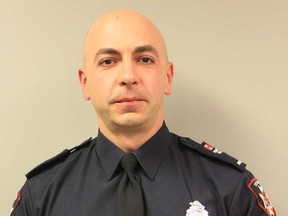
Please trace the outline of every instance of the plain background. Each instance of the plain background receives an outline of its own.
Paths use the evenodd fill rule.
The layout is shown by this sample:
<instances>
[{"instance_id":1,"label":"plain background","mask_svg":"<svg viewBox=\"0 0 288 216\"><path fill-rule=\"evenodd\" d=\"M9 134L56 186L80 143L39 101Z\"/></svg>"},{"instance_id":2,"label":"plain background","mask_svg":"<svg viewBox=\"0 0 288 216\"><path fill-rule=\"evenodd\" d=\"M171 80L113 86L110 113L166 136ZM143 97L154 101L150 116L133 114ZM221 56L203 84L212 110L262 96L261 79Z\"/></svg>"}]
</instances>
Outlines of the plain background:
<instances>
[{"instance_id":1,"label":"plain background","mask_svg":"<svg viewBox=\"0 0 288 216\"><path fill-rule=\"evenodd\" d=\"M140 1L136 0L111 1L93 0L70 1L66 0L0 0L0 120L1 163L0 168L0 215L8 215L15 196L25 180L24 174L40 163L63 150L77 145L88 137L97 135L97 124L94 110L89 102L83 100L78 82L77 71L82 63L82 45L86 32L96 18L113 9L134 9L149 17L159 28L165 36L171 60L175 66L175 76L172 96L166 97L166 121L171 131L191 138L199 142L205 141L247 163L249 168L260 180L280 216L287 215L288 149L287 127L288 117L288 60L288 1L252 0L179 0L175 1L155 0Z\"/></svg>"}]
</instances>

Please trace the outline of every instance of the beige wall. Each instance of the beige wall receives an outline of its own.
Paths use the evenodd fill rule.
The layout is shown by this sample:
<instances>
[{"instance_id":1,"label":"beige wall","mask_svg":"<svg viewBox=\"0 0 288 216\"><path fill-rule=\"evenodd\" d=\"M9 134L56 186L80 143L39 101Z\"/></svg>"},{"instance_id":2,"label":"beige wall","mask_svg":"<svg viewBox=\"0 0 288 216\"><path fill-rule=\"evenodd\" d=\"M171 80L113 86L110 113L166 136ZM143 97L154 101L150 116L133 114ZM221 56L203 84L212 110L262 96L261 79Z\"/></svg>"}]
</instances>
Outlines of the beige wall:
<instances>
[{"instance_id":1,"label":"beige wall","mask_svg":"<svg viewBox=\"0 0 288 216\"><path fill-rule=\"evenodd\" d=\"M141 1L133 0L119 1L85 0L81 1L55 0L46 1L26 0L0 0L0 22L1 26L0 43L0 142L1 148L0 183L0 215L7 215L17 192L24 182L24 174L41 162L53 156L65 148L73 147L89 136L97 136L97 125L94 112L90 104L82 99L77 77L77 70L81 63L82 42L88 28L99 15L116 8L125 8L136 9L149 17L159 26L166 38L171 59L175 65L175 78L173 95L168 97L166 103L167 122L170 130L185 136L189 136L197 141L204 140L247 163L250 170L259 178L281 216L287 215L288 149L288 116L287 112L288 108L288 39L288 1L252 0L229 0L209 1L183 0L173 1L159 0Z\"/></svg>"}]
</instances>

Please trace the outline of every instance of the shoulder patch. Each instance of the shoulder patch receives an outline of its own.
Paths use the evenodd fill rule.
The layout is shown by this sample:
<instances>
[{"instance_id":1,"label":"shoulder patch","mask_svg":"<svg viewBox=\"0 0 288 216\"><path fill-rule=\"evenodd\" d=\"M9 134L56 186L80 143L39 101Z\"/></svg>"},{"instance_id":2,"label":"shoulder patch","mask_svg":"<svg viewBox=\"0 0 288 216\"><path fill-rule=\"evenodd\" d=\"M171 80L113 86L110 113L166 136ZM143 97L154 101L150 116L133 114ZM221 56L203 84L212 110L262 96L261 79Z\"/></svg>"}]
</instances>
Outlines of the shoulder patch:
<instances>
[{"instance_id":1,"label":"shoulder patch","mask_svg":"<svg viewBox=\"0 0 288 216\"><path fill-rule=\"evenodd\" d=\"M70 150L66 149L59 154L44 162L37 166L29 172L26 175L27 179L29 179L47 169L60 162L64 160L68 157L74 152L77 151L82 148L88 144L89 144L92 139L91 136L90 138L86 140L79 145L71 149Z\"/></svg>"},{"instance_id":2,"label":"shoulder patch","mask_svg":"<svg viewBox=\"0 0 288 216\"><path fill-rule=\"evenodd\" d=\"M221 151L209 144L204 142L201 144L198 143L190 139L191 138L180 137L181 142L186 146L194 149L198 152L202 154L219 160L229 164L235 167L241 171L244 172L246 169L246 164L225 153Z\"/></svg>"},{"instance_id":3,"label":"shoulder patch","mask_svg":"<svg viewBox=\"0 0 288 216\"><path fill-rule=\"evenodd\" d=\"M10 212L10 216L15 216L15 211L17 207L20 203L21 199L21 195L19 191L17 195L17 196L13 204L13 206Z\"/></svg>"},{"instance_id":4,"label":"shoulder patch","mask_svg":"<svg viewBox=\"0 0 288 216\"><path fill-rule=\"evenodd\" d=\"M257 200L258 205L263 209L268 216L276 216L276 211L273 206L263 188L259 182L256 178L253 178L250 182L248 186L249 189L253 194Z\"/></svg>"}]
</instances>

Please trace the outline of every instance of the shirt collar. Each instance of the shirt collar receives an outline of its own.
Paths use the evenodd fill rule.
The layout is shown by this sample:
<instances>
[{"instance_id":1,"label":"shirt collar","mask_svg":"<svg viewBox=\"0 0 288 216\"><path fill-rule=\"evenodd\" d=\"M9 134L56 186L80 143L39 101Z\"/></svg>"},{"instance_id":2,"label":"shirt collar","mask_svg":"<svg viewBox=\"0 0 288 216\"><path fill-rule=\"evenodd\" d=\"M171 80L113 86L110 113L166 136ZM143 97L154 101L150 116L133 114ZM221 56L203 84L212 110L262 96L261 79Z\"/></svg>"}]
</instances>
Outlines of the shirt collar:
<instances>
[{"instance_id":1,"label":"shirt collar","mask_svg":"<svg viewBox=\"0 0 288 216\"><path fill-rule=\"evenodd\" d=\"M152 136L149 140L133 153L137 158L140 164L145 172L151 180L154 180L156 174L159 166L166 152L171 141L171 136L164 121L162 126L155 135ZM108 180L112 179L114 175L120 161L122 157L125 153L102 134L99 129L97 140L96 138L96 151L99 157L105 171Z\"/></svg>"},{"instance_id":2,"label":"shirt collar","mask_svg":"<svg viewBox=\"0 0 288 216\"><path fill-rule=\"evenodd\" d=\"M110 180L113 176L122 157L125 153L119 148L115 145L102 134L100 130L99 129L98 134L96 141L96 151L104 169L107 177L107 180Z\"/></svg>"},{"instance_id":3,"label":"shirt collar","mask_svg":"<svg viewBox=\"0 0 288 216\"><path fill-rule=\"evenodd\" d=\"M150 138L147 142L134 152L134 154L137 158L140 164L144 170L151 180L154 180L156 174L161 162L162 161L167 150L171 142L171 135L164 121L162 126L155 135Z\"/></svg>"}]
</instances>

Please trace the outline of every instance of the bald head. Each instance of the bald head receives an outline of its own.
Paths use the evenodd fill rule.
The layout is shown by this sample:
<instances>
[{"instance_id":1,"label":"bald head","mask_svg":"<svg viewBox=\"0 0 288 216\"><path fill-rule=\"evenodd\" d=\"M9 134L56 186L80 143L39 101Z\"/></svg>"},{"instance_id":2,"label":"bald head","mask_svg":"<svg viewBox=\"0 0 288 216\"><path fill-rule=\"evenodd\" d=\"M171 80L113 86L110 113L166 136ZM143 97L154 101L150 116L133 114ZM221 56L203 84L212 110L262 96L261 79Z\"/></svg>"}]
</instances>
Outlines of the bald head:
<instances>
[{"instance_id":1,"label":"bald head","mask_svg":"<svg viewBox=\"0 0 288 216\"><path fill-rule=\"evenodd\" d=\"M159 30L155 26L152 22L142 15L136 12L128 10L116 10L118 11L113 11L99 18L92 26L88 32L85 42L84 47L84 68L87 64L91 64L95 58L95 56L99 50L103 49L112 48L117 50L126 49L132 49L136 47L147 46L153 47L163 62L168 62L168 59L166 47L164 40Z\"/></svg>"}]
</instances>

